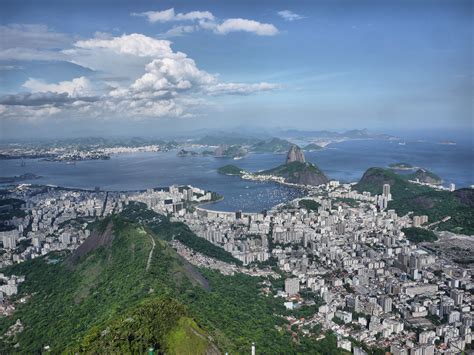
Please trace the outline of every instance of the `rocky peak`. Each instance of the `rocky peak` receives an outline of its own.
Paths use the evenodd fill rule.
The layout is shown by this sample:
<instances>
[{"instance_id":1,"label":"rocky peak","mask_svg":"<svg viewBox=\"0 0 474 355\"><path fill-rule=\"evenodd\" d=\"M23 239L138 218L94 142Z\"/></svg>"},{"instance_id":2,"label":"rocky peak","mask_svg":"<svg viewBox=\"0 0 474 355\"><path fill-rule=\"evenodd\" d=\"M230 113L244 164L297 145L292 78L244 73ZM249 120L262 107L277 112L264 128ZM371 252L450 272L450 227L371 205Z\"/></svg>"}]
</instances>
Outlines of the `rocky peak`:
<instances>
[{"instance_id":1,"label":"rocky peak","mask_svg":"<svg viewBox=\"0 0 474 355\"><path fill-rule=\"evenodd\" d=\"M292 145L287 155L286 164L297 161L303 163L305 163L305 160L303 152L297 145Z\"/></svg>"}]
</instances>

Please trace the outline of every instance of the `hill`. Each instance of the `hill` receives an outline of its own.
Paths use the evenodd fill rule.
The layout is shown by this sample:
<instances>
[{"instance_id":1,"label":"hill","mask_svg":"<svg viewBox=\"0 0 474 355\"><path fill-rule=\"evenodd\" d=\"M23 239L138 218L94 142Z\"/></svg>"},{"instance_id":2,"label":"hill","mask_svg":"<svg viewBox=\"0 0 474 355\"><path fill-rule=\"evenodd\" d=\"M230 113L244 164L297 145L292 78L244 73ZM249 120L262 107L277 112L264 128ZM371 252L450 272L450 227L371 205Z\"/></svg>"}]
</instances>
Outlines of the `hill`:
<instances>
[{"instance_id":1,"label":"hill","mask_svg":"<svg viewBox=\"0 0 474 355\"><path fill-rule=\"evenodd\" d=\"M433 189L428 187L411 183L403 176L389 169L373 167L368 169L364 174L360 180L354 187L354 189L360 192L367 191L373 194L381 194L383 189L383 184L390 184L390 188L393 199L397 199L406 197L410 197L422 193L432 191Z\"/></svg>"},{"instance_id":2,"label":"hill","mask_svg":"<svg viewBox=\"0 0 474 355\"><path fill-rule=\"evenodd\" d=\"M275 168L259 172L258 174L263 175L270 175L282 177L285 179L285 182L304 185L311 185L316 186L327 183L329 180L321 170L316 166L308 162L303 163L298 161L293 161L293 162L281 165Z\"/></svg>"},{"instance_id":3,"label":"hill","mask_svg":"<svg viewBox=\"0 0 474 355\"><path fill-rule=\"evenodd\" d=\"M288 151L292 145L292 143L286 140L278 138L271 138L273 139L258 142L254 144L251 148L252 151L256 153L280 153Z\"/></svg>"},{"instance_id":4,"label":"hill","mask_svg":"<svg viewBox=\"0 0 474 355\"><path fill-rule=\"evenodd\" d=\"M366 171L361 179L353 188L361 192L368 191L374 194L381 194L385 183L390 184L393 201L389 201L388 208L395 209L399 215L403 215L409 212L414 212L415 215L427 215L431 223L450 217L448 221L438 224L437 227L441 230L446 230L470 235L474 234L474 189L461 189L453 192L447 191L441 191L425 186L419 185L409 182L406 176L398 174L391 170L379 168L371 168Z\"/></svg>"},{"instance_id":5,"label":"hill","mask_svg":"<svg viewBox=\"0 0 474 355\"><path fill-rule=\"evenodd\" d=\"M319 145L314 143L311 143L307 145L303 148L303 150L308 151L317 151L323 149L323 147Z\"/></svg>"},{"instance_id":6,"label":"hill","mask_svg":"<svg viewBox=\"0 0 474 355\"><path fill-rule=\"evenodd\" d=\"M88 246L69 255L63 253L53 254L11 267L5 272L25 275L26 281L22 284L21 295L32 297L18 309L13 316L24 324L24 331L3 343L2 352L9 352L15 343L19 343L22 352L37 353L47 344L53 352L59 352L76 343L82 341L93 326L103 327L137 305L143 300L164 296L171 291L183 292L194 285L198 287L203 287L174 252L166 243L147 231L141 226L127 222L120 217L107 218L104 223L106 227L104 231L95 230ZM11 320L1 319L0 326L3 334ZM164 343L158 343L162 351L169 350ZM146 264L152 250L149 270ZM121 349L126 343L120 343L116 349ZM152 343L141 349L143 353ZM179 324L169 324L170 329Z\"/></svg>"},{"instance_id":7,"label":"hill","mask_svg":"<svg viewBox=\"0 0 474 355\"><path fill-rule=\"evenodd\" d=\"M415 172L406 176L408 179L416 181L417 180L424 183L435 184L435 185L440 184L442 184L443 180L437 175L432 172L425 169L420 168Z\"/></svg>"},{"instance_id":8,"label":"hill","mask_svg":"<svg viewBox=\"0 0 474 355\"><path fill-rule=\"evenodd\" d=\"M41 353L46 345L54 353L66 352L109 353L144 353L152 345L157 353L177 354L190 353L197 354L222 352L237 353L248 353L253 342L267 353L288 353L339 354L335 336L329 333L320 341L304 336L295 336L286 330L290 326L284 317L287 313L280 299L261 295L261 278L240 274L225 276L216 271L195 268L185 263L165 241L180 233L164 216L157 215L137 204L123 213L108 218L97 224L94 236L86 249L71 254L64 252L53 253L1 270L7 275L25 275L25 280L20 286L18 299L24 298L25 302L17 302L14 316L0 318L0 353ZM25 330L10 337L3 335L17 320L21 320Z\"/></svg>"},{"instance_id":9,"label":"hill","mask_svg":"<svg viewBox=\"0 0 474 355\"><path fill-rule=\"evenodd\" d=\"M245 172L244 170L234 165L228 164L230 165L221 166L223 167L218 168L218 173L220 174L232 176L240 176L244 174Z\"/></svg>"},{"instance_id":10,"label":"hill","mask_svg":"<svg viewBox=\"0 0 474 355\"><path fill-rule=\"evenodd\" d=\"M187 314L186 309L181 303L173 299L165 297L146 300L122 315L102 325L91 328L86 334L81 342L70 347L66 352L77 353L142 353L149 349L160 353L165 352L169 354L220 354L219 350L208 340L207 336Z\"/></svg>"},{"instance_id":11,"label":"hill","mask_svg":"<svg viewBox=\"0 0 474 355\"><path fill-rule=\"evenodd\" d=\"M285 182L295 184L316 186L327 183L329 180L317 166L311 163L305 161L304 152L296 145L291 145L286 158L286 163L275 168L259 172L258 175L270 175L284 178Z\"/></svg>"}]
</instances>

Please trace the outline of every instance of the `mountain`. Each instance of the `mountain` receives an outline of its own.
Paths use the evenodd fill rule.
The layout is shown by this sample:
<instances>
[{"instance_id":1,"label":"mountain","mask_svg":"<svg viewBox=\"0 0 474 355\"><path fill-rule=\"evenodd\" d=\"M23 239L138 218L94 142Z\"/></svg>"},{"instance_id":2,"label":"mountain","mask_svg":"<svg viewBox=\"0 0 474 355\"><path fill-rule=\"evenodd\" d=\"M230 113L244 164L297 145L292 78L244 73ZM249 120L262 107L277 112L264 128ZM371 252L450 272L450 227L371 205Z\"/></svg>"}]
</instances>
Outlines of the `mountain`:
<instances>
[{"instance_id":1,"label":"mountain","mask_svg":"<svg viewBox=\"0 0 474 355\"><path fill-rule=\"evenodd\" d=\"M424 183L435 184L435 185L440 184L442 184L443 180L437 175L432 172L421 168L412 174L407 175L407 177L411 180L417 180Z\"/></svg>"},{"instance_id":2,"label":"mountain","mask_svg":"<svg viewBox=\"0 0 474 355\"><path fill-rule=\"evenodd\" d=\"M319 185L326 184L329 180L325 175L318 167L313 164L308 162L302 163L298 161L295 161L290 163L281 165L281 166L275 168L260 172L257 174L264 175L271 175L285 178L285 182L296 184L317 186Z\"/></svg>"},{"instance_id":3,"label":"mountain","mask_svg":"<svg viewBox=\"0 0 474 355\"><path fill-rule=\"evenodd\" d=\"M230 165L221 166L223 167L218 168L218 173L220 174L232 176L240 176L244 174L245 172L244 170L234 165L228 164Z\"/></svg>"},{"instance_id":4,"label":"mountain","mask_svg":"<svg viewBox=\"0 0 474 355\"><path fill-rule=\"evenodd\" d=\"M419 185L409 182L406 175L398 174L389 169L377 168L371 168L366 171L361 179L353 188L361 192L366 191L376 194L382 194L383 184L389 183L393 200L389 202L388 209L395 209L399 215L403 215L412 212L416 215L427 215L430 223L437 222L449 217L447 221L440 223L436 226L439 230L445 230L470 235L474 235L474 190L465 188L457 190L453 192L436 190L426 186Z\"/></svg>"},{"instance_id":5,"label":"mountain","mask_svg":"<svg viewBox=\"0 0 474 355\"><path fill-rule=\"evenodd\" d=\"M292 145L292 143L286 140L277 138L271 138L273 139L261 141L255 144L251 147L251 150L256 153L281 153L289 150Z\"/></svg>"},{"instance_id":6,"label":"mountain","mask_svg":"<svg viewBox=\"0 0 474 355\"><path fill-rule=\"evenodd\" d=\"M297 146L293 144L287 154L286 163L287 164L294 162L296 162L305 163L305 159L303 151Z\"/></svg>"},{"instance_id":7,"label":"mountain","mask_svg":"<svg viewBox=\"0 0 474 355\"><path fill-rule=\"evenodd\" d=\"M198 270L189 268L167 244L138 224L130 223L120 216L114 216L99 223L89 238L71 254L55 253L17 265L6 272L24 275L26 279L19 292L29 300L16 310L14 316L24 324L24 331L2 343L2 352L9 352L15 344L19 344L19 351L29 353L39 353L47 344L53 353L78 346L83 349L101 349L98 345L107 343L106 352L113 353L134 351L144 353L151 344L161 352L175 353L175 349L168 336L187 327L181 321L189 324L188 316L177 301L170 302L161 300L169 291L184 292L192 286L206 289ZM116 328L121 337L110 339L110 330ZM135 315L143 316L148 323L136 324ZM154 306L147 309L148 315L141 312L143 304ZM131 333L126 337L119 331L121 327ZM8 321L2 319L0 326L3 330ZM162 333L150 332L158 327ZM134 321L124 323L130 316ZM169 315L179 309L174 317ZM152 320L158 313L163 315Z\"/></svg>"},{"instance_id":8,"label":"mountain","mask_svg":"<svg viewBox=\"0 0 474 355\"><path fill-rule=\"evenodd\" d=\"M359 182L354 187L354 189L360 192L367 191L373 194L381 194L383 189L383 184L389 184L392 196L395 199L412 196L424 192L432 191L432 189L421 185L417 185L409 182L407 178L400 174L398 174L390 169L374 167L368 169L363 175Z\"/></svg>"},{"instance_id":9,"label":"mountain","mask_svg":"<svg viewBox=\"0 0 474 355\"><path fill-rule=\"evenodd\" d=\"M222 145L215 149L214 154L215 157L224 158L232 158L243 157L247 154L247 150L241 146L239 145L233 145L229 146L225 145Z\"/></svg>"},{"instance_id":10,"label":"mountain","mask_svg":"<svg viewBox=\"0 0 474 355\"><path fill-rule=\"evenodd\" d=\"M168 218L149 210L142 204L133 203L122 212L96 223L87 243L72 253L66 251L54 252L1 270L6 275L25 275L25 281L20 284L15 310L12 317L0 317L0 353L42 353L47 345L52 353L146 353L151 346L157 354L190 354L249 353L252 342L265 353L310 353L339 354L336 337L329 331L322 340L290 332L290 325L285 317L289 314L280 299L262 295L262 278L238 273L226 276L214 270L196 268L178 255L168 244L167 240L180 237L180 241L200 239L181 223L170 222ZM15 334L5 334L19 320L24 330Z\"/></svg>"},{"instance_id":11,"label":"mountain","mask_svg":"<svg viewBox=\"0 0 474 355\"><path fill-rule=\"evenodd\" d=\"M303 148L304 151L317 151L322 149L324 148L319 145L314 143L311 143L309 144L304 147Z\"/></svg>"},{"instance_id":12,"label":"mountain","mask_svg":"<svg viewBox=\"0 0 474 355\"><path fill-rule=\"evenodd\" d=\"M282 130L278 131L278 135L283 137L306 138L333 139L377 139L388 140L395 139L395 137L385 134L379 133L375 133L371 132L366 129L356 129L343 132L336 132L324 130L318 131L305 131L292 129L290 130Z\"/></svg>"},{"instance_id":13,"label":"mountain","mask_svg":"<svg viewBox=\"0 0 474 355\"><path fill-rule=\"evenodd\" d=\"M252 137L248 137L235 134L231 134L223 133L224 134L212 135L207 135L201 138L194 142L194 143L198 144L211 146L228 145L251 145L259 142L260 139Z\"/></svg>"},{"instance_id":14,"label":"mountain","mask_svg":"<svg viewBox=\"0 0 474 355\"><path fill-rule=\"evenodd\" d=\"M281 177L285 178L285 182L304 185L309 185L316 186L327 183L329 180L321 170L315 165L305 161L304 155L299 146L293 145L288 152L286 160L286 163L275 168L259 172L258 175L269 175Z\"/></svg>"}]
</instances>

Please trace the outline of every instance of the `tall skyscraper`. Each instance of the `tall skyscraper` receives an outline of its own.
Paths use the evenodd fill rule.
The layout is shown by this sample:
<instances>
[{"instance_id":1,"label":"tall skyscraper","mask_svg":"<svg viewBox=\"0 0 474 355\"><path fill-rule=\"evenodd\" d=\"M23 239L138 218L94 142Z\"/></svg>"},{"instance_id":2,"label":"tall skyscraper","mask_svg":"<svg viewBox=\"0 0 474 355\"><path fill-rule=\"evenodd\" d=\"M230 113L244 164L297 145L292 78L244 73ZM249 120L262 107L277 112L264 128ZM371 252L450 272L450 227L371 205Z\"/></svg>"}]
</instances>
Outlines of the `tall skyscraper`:
<instances>
[{"instance_id":1,"label":"tall skyscraper","mask_svg":"<svg viewBox=\"0 0 474 355\"><path fill-rule=\"evenodd\" d=\"M390 185L388 184L384 184L383 187L383 195L389 202L392 198L391 197L390 189Z\"/></svg>"}]
</instances>

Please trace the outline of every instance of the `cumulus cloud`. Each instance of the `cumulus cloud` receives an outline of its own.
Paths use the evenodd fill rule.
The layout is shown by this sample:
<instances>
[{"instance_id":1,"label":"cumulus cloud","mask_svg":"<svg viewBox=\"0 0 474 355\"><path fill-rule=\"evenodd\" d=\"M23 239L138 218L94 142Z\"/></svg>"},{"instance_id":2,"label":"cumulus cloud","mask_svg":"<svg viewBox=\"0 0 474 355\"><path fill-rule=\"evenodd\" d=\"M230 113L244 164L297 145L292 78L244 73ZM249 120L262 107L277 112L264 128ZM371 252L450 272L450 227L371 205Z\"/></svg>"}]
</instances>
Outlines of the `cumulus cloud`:
<instances>
[{"instance_id":1,"label":"cumulus cloud","mask_svg":"<svg viewBox=\"0 0 474 355\"><path fill-rule=\"evenodd\" d=\"M23 87L28 89L32 92L48 92L61 94L65 93L71 97L77 97L91 95L93 91L92 85L88 78L83 77L79 77L69 81L63 81L56 84L50 84L38 79L30 78L23 84Z\"/></svg>"},{"instance_id":2,"label":"cumulus cloud","mask_svg":"<svg viewBox=\"0 0 474 355\"><path fill-rule=\"evenodd\" d=\"M278 34L278 29L274 25L265 23L261 23L256 21L239 18L231 18L233 19L228 19L223 22L215 27L215 32L219 34L227 34L231 32L237 32L241 31L254 33L261 36L272 36Z\"/></svg>"},{"instance_id":3,"label":"cumulus cloud","mask_svg":"<svg viewBox=\"0 0 474 355\"><path fill-rule=\"evenodd\" d=\"M193 11L186 13L175 13L174 7L166 10L160 11L150 11L138 13L133 13L130 15L135 16L146 17L150 23L160 22L183 21L208 20L214 20L214 16L211 12L207 11Z\"/></svg>"},{"instance_id":4,"label":"cumulus cloud","mask_svg":"<svg viewBox=\"0 0 474 355\"><path fill-rule=\"evenodd\" d=\"M62 113L70 117L83 115L108 118L127 117L133 119L167 117L188 117L194 115L195 110L207 98L218 95L246 95L278 89L278 85L264 82L258 83L237 83L220 81L218 75L210 73L199 68L194 60L181 52L175 52L171 47L171 41L153 38L140 34L131 34L115 37L104 36L78 41L73 44L73 48L61 51L69 60L102 73L92 78L80 77L71 80L52 83L36 78L29 78L22 86L31 92L25 94L9 95L0 99L0 104L9 116L29 114L31 110L36 109L53 114L60 113L55 108L60 108ZM119 78L120 80L101 81L101 78ZM123 78L123 73L127 73L131 79ZM230 27L221 31L231 31ZM243 28L240 23L236 28Z\"/></svg>"},{"instance_id":5,"label":"cumulus cloud","mask_svg":"<svg viewBox=\"0 0 474 355\"><path fill-rule=\"evenodd\" d=\"M163 34L162 36L166 37L179 36L196 31L200 29L206 30L210 30L218 34L227 34L233 32L247 32L262 36L272 36L280 33L274 25L253 20L238 18L231 18L222 20L218 20L210 11L194 11L186 13L175 13L174 7L163 11L150 11L138 13L132 13L131 16L137 16L146 17L150 23L162 23L182 21L194 21L195 24L191 26L175 26Z\"/></svg>"},{"instance_id":6,"label":"cumulus cloud","mask_svg":"<svg viewBox=\"0 0 474 355\"><path fill-rule=\"evenodd\" d=\"M286 21L294 21L304 19L305 17L295 13L289 10L283 10L278 12L278 15L281 17Z\"/></svg>"},{"instance_id":7,"label":"cumulus cloud","mask_svg":"<svg viewBox=\"0 0 474 355\"><path fill-rule=\"evenodd\" d=\"M86 102L93 102L99 99L95 97L85 97L75 98L71 97L66 93L42 92L36 93L22 93L7 95L0 97L0 105L21 106L61 106L79 101Z\"/></svg>"}]
</instances>

